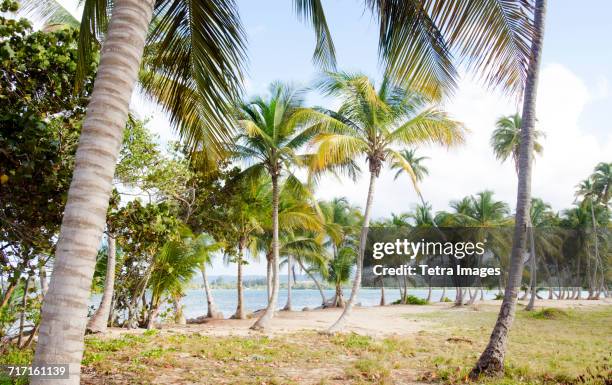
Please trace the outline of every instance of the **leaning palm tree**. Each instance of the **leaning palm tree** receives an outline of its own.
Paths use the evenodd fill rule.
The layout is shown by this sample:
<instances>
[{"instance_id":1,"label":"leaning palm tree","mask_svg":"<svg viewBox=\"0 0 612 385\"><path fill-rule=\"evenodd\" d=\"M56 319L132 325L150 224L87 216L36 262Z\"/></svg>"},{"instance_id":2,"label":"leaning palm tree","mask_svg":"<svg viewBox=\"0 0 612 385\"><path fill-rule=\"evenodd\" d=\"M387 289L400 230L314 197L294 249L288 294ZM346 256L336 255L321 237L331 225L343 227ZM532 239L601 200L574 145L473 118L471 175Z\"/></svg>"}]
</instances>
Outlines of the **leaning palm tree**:
<instances>
[{"instance_id":1,"label":"leaning palm tree","mask_svg":"<svg viewBox=\"0 0 612 385\"><path fill-rule=\"evenodd\" d=\"M370 171L370 181L363 218L355 276L350 298L341 316L330 329L330 333L339 330L350 313L359 289L361 277L363 260L374 195L375 183L385 162L400 164L406 172L414 178L414 170L393 146L413 146L425 144L438 144L449 147L462 143L464 139L464 130L462 124L450 118L447 113L438 108L426 97L416 92L393 86L388 79L384 79L378 90L366 76L359 74L337 73L328 73L321 81L319 86L326 94L338 97L342 103L337 112L320 109L318 111L304 110L300 113L318 123L324 132L317 135L313 141L316 151L311 160L311 170L313 174L324 172L328 167L348 165L364 155Z\"/></svg>"},{"instance_id":2,"label":"leaning palm tree","mask_svg":"<svg viewBox=\"0 0 612 385\"><path fill-rule=\"evenodd\" d=\"M294 167L303 165L303 158L296 153L307 143L311 140L316 131L315 126L305 127L295 116L296 112L300 110L303 102L301 92L281 83L273 83L270 88L270 96L266 99L257 97L249 101L240 103L238 107L238 123L243 131L238 138L234 150L236 159L252 164L242 172L248 178L259 178L266 174L271 178L272 196L272 220L271 259L273 283L269 303L262 315L251 328L257 329L266 329L276 309L279 285L279 208L282 183L286 189L293 189L297 190L303 187L292 171Z\"/></svg>"},{"instance_id":3,"label":"leaning palm tree","mask_svg":"<svg viewBox=\"0 0 612 385\"><path fill-rule=\"evenodd\" d=\"M397 169L395 176L396 180L405 170L403 164L408 163L413 171L415 182L421 182L425 176L429 175L429 171L427 167L422 163L429 158L425 156L418 156L415 149L407 149L398 152L403 157L405 162L393 162L390 169Z\"/></svg>"},{"instance_id":4,"label":"leaning palm tree","mask_svg":"<svg viewBox=\"0 0 612 385\"><path fill-rule=\"evenodd\" d=\"M517 298L517 292L520 287L523 269L523 256L526 244L526 229L528 225L529 209L531 198L532 155L533 156L536 97L540 66L544 31L544 23L546 8L546 0L536 0L535 4L533 36L531 40L531 47L527 69L523 101L521 133L518 156L518 183L515 222L510 268L507 285L497 320L488 344L470 374L473 379L481 374L498 374L504 371L504 361L508 338L508 334L514 319Z\"/></svg>"}]
</instances>

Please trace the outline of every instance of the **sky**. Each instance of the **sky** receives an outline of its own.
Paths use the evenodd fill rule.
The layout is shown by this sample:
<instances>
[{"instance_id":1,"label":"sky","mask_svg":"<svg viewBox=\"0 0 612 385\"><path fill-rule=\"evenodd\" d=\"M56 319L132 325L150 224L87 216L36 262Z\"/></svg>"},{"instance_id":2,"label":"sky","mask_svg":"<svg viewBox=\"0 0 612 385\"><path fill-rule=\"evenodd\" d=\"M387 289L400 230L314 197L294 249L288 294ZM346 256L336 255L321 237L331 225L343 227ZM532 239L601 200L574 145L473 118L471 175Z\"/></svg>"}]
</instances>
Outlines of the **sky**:
<instances>
[{"instance_id":1,"label":"sky","mask_svg":"<svg viewBox=\"0 0 612 385\"><path fill-rule=\"evenodd\" d=\"M605 0L590 0L587 5L570 0L548 1L542 71L538 89L537 128L547 135L542 141L545 153L535 160L531 194L545 200L557 211L573 205L575 185L588 176L599 161L612 162L612 122L607 116L612 109L610 82L612 78L612 49L609 38L612 34L612 25L608 19L612 11L612 2ZM493 190L497 199L505 201L513 208L516 200L516 176L512 162L501 164L493 155L489 142L496 118L517 112L517 105L493 90L488 90L469 76L463 76L455 95L445 102L444 108L456 119L462 121L469 130L465 145L450 151L434 147L419 148L417 153L428 157L429 174L420 185L424 198L431 203L435 211L447 209L449 202L486 189ZM296 18L291 0L237 0L248 40L248 75L245 85L247 95L264 94L272 81L280 80L307 87L320 74L311 59L315 43L314 34L309 27ZM346 71L358 71L378 80L381 73L377 53L377 27L369 13L363 11L363 0L326 0L323 4L337 51L338 67ZM373 212L375 218L411 210L418 201L407 175L394 180L392 172L383 171L377 183ZM340 180L331 177L322 179L316 194L324 199L345 195L354 204L364 206L367 191L367 179L365 174L359 181ZM150 118L149 128L160 136L162 143L176 138L166 118L155 105L144 101L136 92L131 107L142 117ZM338 103L311 92L307 99L307 104L334 107ZM234 267L216 263L210 274L234 274ZM258 263L248 266L248 274L265 274L265 268ZM76 0L59 0L76 15Z\"/></svg>"}]
</instances>

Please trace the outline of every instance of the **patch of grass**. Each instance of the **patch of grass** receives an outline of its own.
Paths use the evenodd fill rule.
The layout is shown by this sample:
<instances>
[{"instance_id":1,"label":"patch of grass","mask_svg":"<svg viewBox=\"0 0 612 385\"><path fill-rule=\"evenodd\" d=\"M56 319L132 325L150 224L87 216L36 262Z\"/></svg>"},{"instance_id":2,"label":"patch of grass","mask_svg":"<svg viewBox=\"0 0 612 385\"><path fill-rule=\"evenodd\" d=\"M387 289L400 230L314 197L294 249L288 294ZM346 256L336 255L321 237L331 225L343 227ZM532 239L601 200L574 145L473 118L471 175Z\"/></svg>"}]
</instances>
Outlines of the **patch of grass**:
<instances>
[{"instance_id":1,"label":"patch of grass","mask_svg":"<svg viewBox=\"0 0 612 385\"><path fill-rule=\"evenodd\" d=\"M339 385L411 383L423 381L441 384L462 384L486 345L499 310L497 306L480 305L477 313L465 307L420 313L411 313L403 316L418 321L426 321L427 329L408 336L392 336L380 339L353 333L325 336L312 331L268 337L259 335L243 336L218 336L161 332L125 336L112 340L87 339L87 348L83 362L87 373L94 379L86 383L101 383L107 378L116 383L187 383L220 384L320 384ZM605 385L604 379L612 377L610 366L612 359L609 347L612 343L612 307L584 308L574 310L528 312L518 311L511 331L505 365L505 376L498 378L482 378L473 383L483 385Z\"/></svg>"},{"instance_id":2,"label":"patch of grass","mask_svg":"<svg viewBox=\"0 0 612 385\"><path fill-rule=\"evenodd\" d=\"M555 308L544 308L544 309L537 311L529 313L532 318L539 319L555 320L562 319L569 317L569 313L563 310Z\"/></svg>"},{"instance_id":3,"label":"patch of grass","mask_svg":"<svg viewBox=\"0 0 612 385\"><path fill-rule=\"evenodd\" d=\"M373 381L378 384L381 383L386 383L385 380L389 379L391 372L388 366L382 361L376 358L368 358L359 359L349 368L346 371L348 376L355 378L361 378L366 380Z\"/></svg>"},{"instance_id":4,"label":"patch of grass","mask_svg":"<svg viewBox=\"0 0 612 385\"><path fill-rule=\"evenodd\" d=\"M354 333L350 333L346 334L338 334L332 337L332 341L334 344L342 346L351 349L366 349L370 347L373 343L373 339L369 336L365 336Z\"/></svg>"}]
</instances>

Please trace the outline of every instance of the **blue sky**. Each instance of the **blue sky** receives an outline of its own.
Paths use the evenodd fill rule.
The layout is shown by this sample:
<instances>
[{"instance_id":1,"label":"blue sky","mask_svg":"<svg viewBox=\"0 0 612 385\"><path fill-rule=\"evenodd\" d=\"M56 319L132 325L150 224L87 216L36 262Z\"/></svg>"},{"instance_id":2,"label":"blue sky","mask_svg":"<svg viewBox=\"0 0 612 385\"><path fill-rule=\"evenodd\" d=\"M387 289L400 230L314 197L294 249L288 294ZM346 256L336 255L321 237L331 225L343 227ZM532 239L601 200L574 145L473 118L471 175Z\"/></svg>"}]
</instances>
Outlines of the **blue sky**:
<instances>
[{"instance_id":1,"label":"blue sky","mask_svg":"<svg viewBox=\"0 0 612 385\"><path fill-rule=\"evenodd\" d=\"M567 0L548 1L548 7L541 79L538 98L538 128L545 132L544 155L536 160L533 181L533 195L541 197L559 211L571 205L574 199L574 186L589 174L598 161L612 161L612 131L607 116L612 109L610 82L612 78L612 24L608 21L612 10L612 2L601 0L582 2ZM495 121L499 116L516 112L515 104L467 77L461 81L457 94L444 105L454 117L464 122L470 132L464 147L451 151L435 148L421 148L418 153L428 156L430 173L420 186L425 198L431 202L435 210L447 209L449 201L486 189L495 190L496 197L508 202L513 208L516 194L516 177L512 164L501 164L495 160L488 143ZM295 17L291 0L237 0L248 37L249 58L246 91L250 94L265 92L269 83L276 79L307 86L319 72L312 64L311 57L315 42L313 32ZM377 54L377 28L369 13L363 13L363 0L328 0L323 2L336 47L339 68L349 71L360 71L377 79L380 73ZM377 217L410 210L417 200L408 180L393 181L393 173L383 171L377 185L374 213ZM363 204L367 189L365 177L357 182L327 178L318 186L317 195L322 198L344 195L356 204ZM152 119L148 126L164 141L175 138L165 116L154 106L135 95L132 108L139 113ZM333 106L333 102L311 92L307 103ZM234 267L227 268L217 263L212 274L233 274ZM264 273L265 269L260 264L251 264L247 274ZM61 0L68 9L75 9L76 0Z\"/></svg>"}]
</instances>

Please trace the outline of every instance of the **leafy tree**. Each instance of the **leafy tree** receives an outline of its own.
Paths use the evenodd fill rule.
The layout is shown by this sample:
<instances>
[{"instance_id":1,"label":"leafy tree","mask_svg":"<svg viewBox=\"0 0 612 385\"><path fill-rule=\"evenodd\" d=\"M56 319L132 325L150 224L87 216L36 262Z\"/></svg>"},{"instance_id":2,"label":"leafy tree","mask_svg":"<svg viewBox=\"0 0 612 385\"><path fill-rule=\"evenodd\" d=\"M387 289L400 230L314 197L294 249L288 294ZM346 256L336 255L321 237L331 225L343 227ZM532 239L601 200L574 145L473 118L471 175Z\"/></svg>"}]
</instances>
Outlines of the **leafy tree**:
<instances>
[{"instance_id":1,"label":"leafy tree","mask_svg":"<svg viewBox=\"0 0 612 385\"><path fill-rule=\"evenodd\" d=\"M170 210L169 206L165 203L154 203L143 205L138 199L127 203L124 207L110 215L110 223L112 233L116 235L117 243L125 254L123 264L125 268L121 269L116 281L116 303L119 310L125 309L127 313L126 327L130 328L135 326L138 314L138 306L147 287L153 270L155 266L154 261L155 257L169 240L178 237L179 222Z\"/></svg>"},{"instance_id":2,"label":"leafy tree","mask_svg":"<svg viewBox=\"0 0 612 385\"><path fill-rule=\"evenodd\" d=\"M80 93L72 92L77 55L76 45L78 32L69 28L61 28L49 32L33 31L31 23L25 19L14 20L1 15L0 20L0 61L2 69L0 73L0 195L2 199L0 214L0 273L7 276L8 285L0 295L0 310L7 304L24 273L32 274L38 269L43 293L46 289L46 265L54 252L74 163L74 159L84 108L91 91L92 74L95 69L94 63L87 68L85 86ZM3 0L0 4L0 12L15 11L17 6L16 2Z\"/></svg>"}]
</instances>

